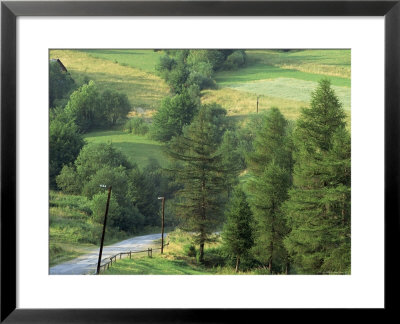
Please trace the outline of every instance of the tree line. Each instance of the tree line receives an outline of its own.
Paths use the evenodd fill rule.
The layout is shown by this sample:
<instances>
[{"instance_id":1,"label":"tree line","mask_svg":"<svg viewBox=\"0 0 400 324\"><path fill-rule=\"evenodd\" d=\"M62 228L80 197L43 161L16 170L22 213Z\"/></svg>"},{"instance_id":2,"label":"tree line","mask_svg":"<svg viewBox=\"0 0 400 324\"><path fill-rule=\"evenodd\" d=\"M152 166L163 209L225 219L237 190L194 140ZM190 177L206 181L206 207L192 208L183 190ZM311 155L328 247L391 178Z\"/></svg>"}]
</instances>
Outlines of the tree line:
<instances>
[{"instance_id":1,"label":"tree line","mask_svg":"<svg viewBox=\"0 0 400 324\"><path fill-rule=\"evenodd\" d=\"M249 123L247 131L241 133L226 117L226 111L217 105L201 105L190 124L183 126L181 134L173 136L165 145L167 155L176 163L170 169L179 188L175 193L175 212L181 221L180 226L186 230L195 233L194 239L199 248L199 262L204 262L204 245L216 230L224 224L222 234L224 246L229 255L235 257L238 271L241 259L253 260L253 264L265 265L270 273L350 273L350 136L345 124L345 113L328 80L322 80L312 96L309 109L303 109L297 122L288 122L276 107L257 116ZM238 174L246 168L252 178L245 190L238 183Z\"/></svg>"}]
</instances>

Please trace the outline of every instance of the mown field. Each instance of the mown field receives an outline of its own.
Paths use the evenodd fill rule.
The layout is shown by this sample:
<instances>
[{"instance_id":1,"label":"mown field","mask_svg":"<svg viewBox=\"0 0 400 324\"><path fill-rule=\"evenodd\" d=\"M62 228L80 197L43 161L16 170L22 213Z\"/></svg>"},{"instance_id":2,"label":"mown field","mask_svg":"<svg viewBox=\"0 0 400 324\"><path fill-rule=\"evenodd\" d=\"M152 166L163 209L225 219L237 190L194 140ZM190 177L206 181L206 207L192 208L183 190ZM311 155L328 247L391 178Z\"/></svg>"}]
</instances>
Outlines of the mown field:
<instances>
[{"instance_id":1,"label":"mown field","mask_svg":"<svg viewBox=\"0 0 400 324\"><path fill-rule=\"evenodd\" d=\"M157 160L161 166L166 166L166 161L162 154L162 147L160 143L152 140L145 136L136 135L116 130L112 130L110 131L102 131L85 134L85 140L89 143L112 143L112 145L123 152L131 162L136 163L141 168L147 165L148 161L152 158Z\"/></svg>"},{"instance_id":2,"label":"mown field","mask_svg":"<svg viewBox=\"0 0 400 324\"><path fill-rule=\"evenodd\" d=\"M256 107L257 97L259 97L259 112L277 106L287 118L294 119L298 117L301 107L308 107L312 92L321 78L329 78L335 91L349 116L351 105L351 59L350 50L303 50L286 52L269 50L247 50L248 61L246 67L233 71L224 71L217 73L216 78L218 89L204 91L202 101L207 102L216 102L225 107L230 115L239 116L245 116L256 113Z\"/></svg>"}]
</instances>

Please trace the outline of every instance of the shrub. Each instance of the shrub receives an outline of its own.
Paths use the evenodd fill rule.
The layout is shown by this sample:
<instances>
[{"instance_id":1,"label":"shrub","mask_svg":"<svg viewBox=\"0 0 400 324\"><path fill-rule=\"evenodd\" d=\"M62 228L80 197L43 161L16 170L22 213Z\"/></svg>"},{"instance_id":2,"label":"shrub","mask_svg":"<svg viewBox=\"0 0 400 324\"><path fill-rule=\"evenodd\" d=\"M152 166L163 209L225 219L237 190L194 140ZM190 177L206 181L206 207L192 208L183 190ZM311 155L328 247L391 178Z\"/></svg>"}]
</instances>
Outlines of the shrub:
<instances>
[{"instance_id":1,"label":"shrub","mask_svg":"<svg viewBox=\"0 0 400 324\"><path fill-rule=\"evenodd\" d=\"M143 117L135 117L130 120L132 129L131 132L136 135L143 135L147 134L149 130L149 126L148 125L145 121Z\"/></svg>"},{"instance_id":2,"label":"shrub","mask_svg":"<svg viewBox=\"0 0 400 324\"><path fill-rule=\"evenodd\" d=\"M234 51L231 55L229 55L223 65L223 69L226 70L234 70L245 65L246 63L246 53L242 50L236 50L238 51Z\"/></svg>"},{"instance_id":3,"label":"shrub","mask_svg":"<svg viewBox=\"0 0 400 324\"><path fill-rule=\"evenodd\" d=\"M188 245L184 245L183 250L184 250L184 254L190 257L195 257L196 255L196 249L194 245L192 244L186 244Z\"/></svg>"}]
</instances>

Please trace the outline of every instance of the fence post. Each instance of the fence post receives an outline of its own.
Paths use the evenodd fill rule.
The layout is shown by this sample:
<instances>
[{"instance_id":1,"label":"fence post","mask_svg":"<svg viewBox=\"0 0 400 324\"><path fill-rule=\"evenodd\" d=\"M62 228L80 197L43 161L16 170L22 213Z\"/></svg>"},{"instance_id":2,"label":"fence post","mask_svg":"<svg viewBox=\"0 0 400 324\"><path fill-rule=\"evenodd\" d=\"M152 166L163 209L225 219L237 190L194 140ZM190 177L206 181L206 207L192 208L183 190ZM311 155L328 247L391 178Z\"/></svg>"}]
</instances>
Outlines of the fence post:
<instances>
[{"instance_id":1,"label":"fence post","mask_svg":"<svg viewBox=\"0 0 400 324\"><path fill-rule=\"evenodd\" d=\"M112 258L110 258L111 265L112 267Z\"/></svg>"},{"instance_id":2,"label":"fence post","mask_svg":"<svg viewBox=\"0 0 400 324\"><path fill-rule=\"evenodd\" d=\"M131 260L131 251L129 251L129 256Z\"/></svg>"},{"instance_id":3,"label":"fence post","mask_svg":"<svg viewBox=\"0 0 400 324\"><path fill-rule=\"evenodd\" d=\"M150 253L152 258L152 248L150 248Z\"/></svg>"},{"instance_id":4,"label":"fence post","mask_svg":"<svg viewBox=\"0 0 400 324\"><path fill-rule=\"evenodd\" d=\"M120 260L122 257L122 253L120 253Z\"/></svg>"}]
</instances>

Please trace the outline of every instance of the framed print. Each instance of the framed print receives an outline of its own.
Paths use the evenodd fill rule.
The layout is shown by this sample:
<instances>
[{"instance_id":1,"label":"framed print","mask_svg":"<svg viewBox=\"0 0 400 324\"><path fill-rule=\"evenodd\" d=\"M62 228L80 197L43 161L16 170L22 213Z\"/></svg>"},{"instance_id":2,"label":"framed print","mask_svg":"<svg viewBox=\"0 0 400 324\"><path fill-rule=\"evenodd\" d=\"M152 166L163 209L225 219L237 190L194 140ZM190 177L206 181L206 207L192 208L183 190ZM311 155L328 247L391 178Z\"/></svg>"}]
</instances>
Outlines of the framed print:
<instances>
[{"instance_id":1,"label":"framed print","mask_svg":"<svg viewBox=\"0 0 400 324\"><path fill-rule=\"evenodd\" d=\"M400 3L396 1L75 1L2 1L1 9L1 313L4 323L35 322L233 322L238 315L263 315L271 309L321 308L325 309L368 308L392 310L396 305L391 297L398 282L394 266L399 230L398 177L399 153L399 107Z\"/></svg>"}]
</instances>

